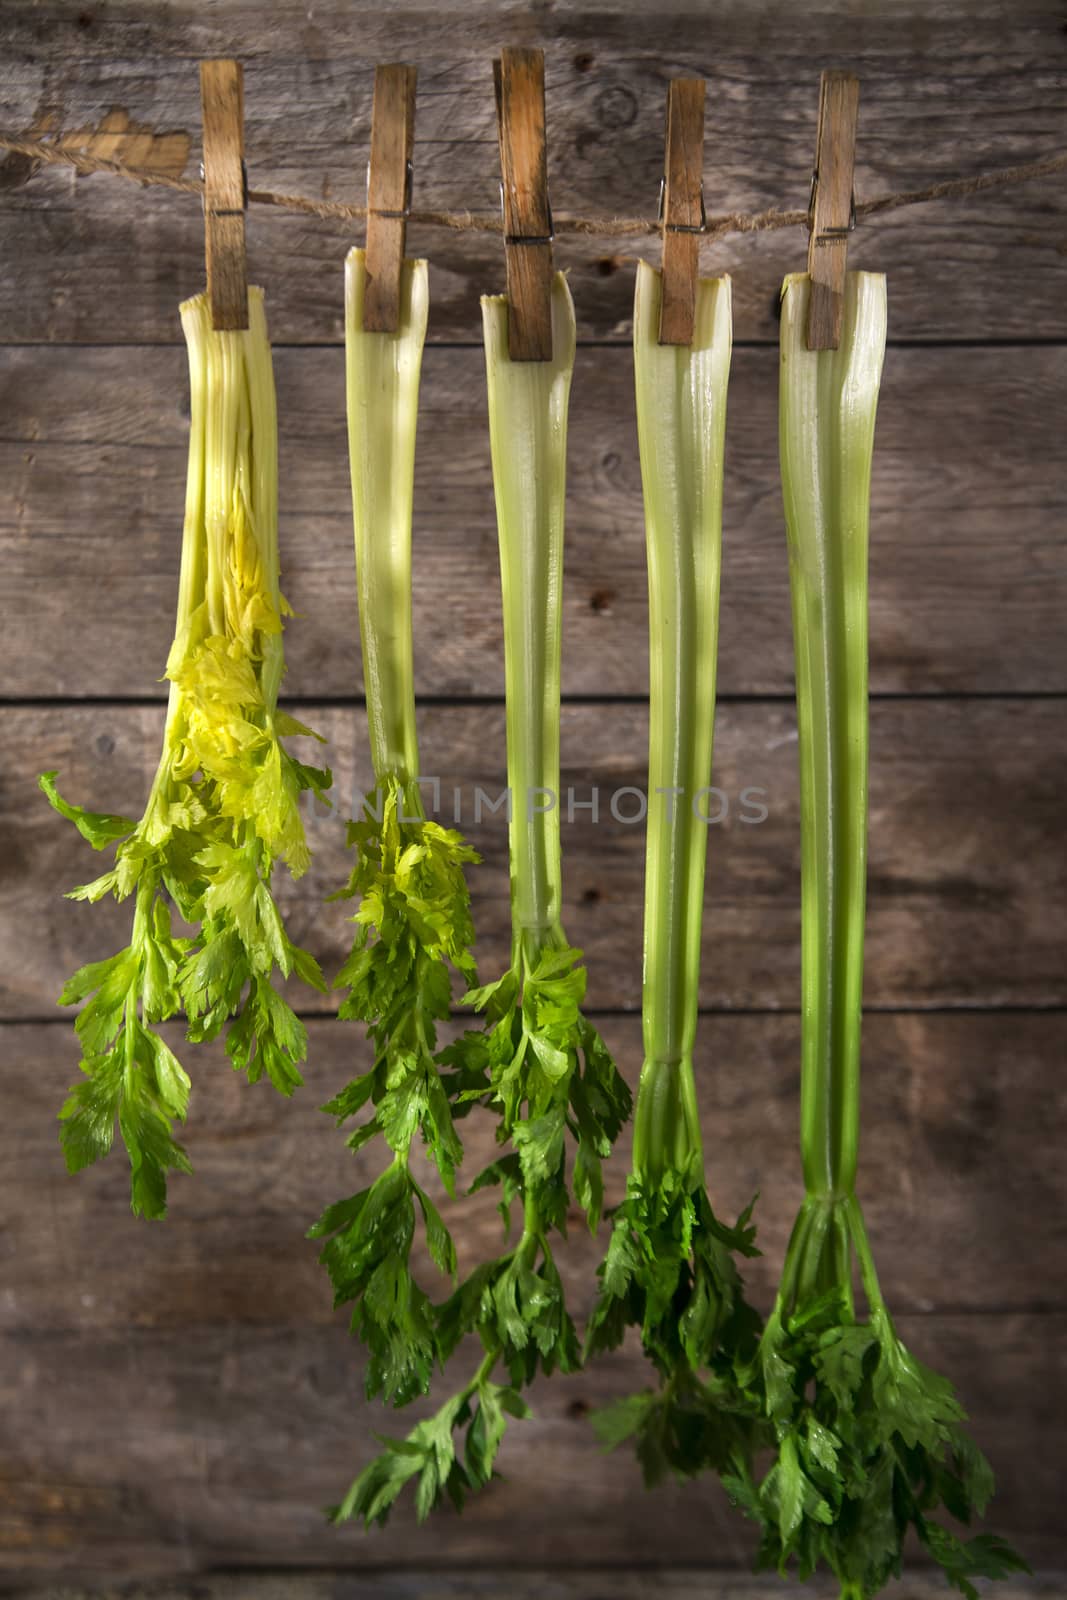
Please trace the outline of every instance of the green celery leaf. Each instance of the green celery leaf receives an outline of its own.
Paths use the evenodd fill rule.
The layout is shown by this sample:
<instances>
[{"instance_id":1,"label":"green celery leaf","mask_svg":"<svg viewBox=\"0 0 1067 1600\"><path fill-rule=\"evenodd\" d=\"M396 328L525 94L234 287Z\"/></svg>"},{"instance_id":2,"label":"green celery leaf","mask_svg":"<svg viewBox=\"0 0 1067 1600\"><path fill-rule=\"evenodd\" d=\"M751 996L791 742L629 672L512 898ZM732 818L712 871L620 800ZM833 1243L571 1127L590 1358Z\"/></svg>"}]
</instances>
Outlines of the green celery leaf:
<instances>
[{"instance_id":1,"label":"green celery leaf","mask_svg":"<svg viewBox=\"0 0 1067 1600\"><path fill-rule=\"evenodd\" d=\"M133 820L116 815L89 811L65 801L60 795L55 785L56 771L41 773L37 783L55 810L68 820L74 823L78 830L94 849L101 850L133 833L137 825Z\"/></svg>"}]
</instances>

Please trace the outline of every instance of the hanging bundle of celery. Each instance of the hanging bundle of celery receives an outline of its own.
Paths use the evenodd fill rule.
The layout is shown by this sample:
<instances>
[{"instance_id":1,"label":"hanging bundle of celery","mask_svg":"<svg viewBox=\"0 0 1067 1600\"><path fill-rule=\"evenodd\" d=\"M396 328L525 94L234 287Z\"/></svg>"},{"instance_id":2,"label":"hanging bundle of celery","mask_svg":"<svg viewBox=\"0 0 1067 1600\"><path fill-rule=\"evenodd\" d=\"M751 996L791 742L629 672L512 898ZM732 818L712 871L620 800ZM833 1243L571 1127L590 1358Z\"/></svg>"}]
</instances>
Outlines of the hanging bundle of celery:
<instances>
[{"instance_id":1,"label":"hanging bundle of celery","mask_svg":"<svg viewBox=\"0 0 1067 1600\"><path fill-rule=\"evenodd\" d=\"M73 807L59 796L53 771L39 780L50 801L96 849L117 847L111 871L72 892L72 899L135 898L131 944L113 956L80 969L63 989L61 1004L88 1000L77 1020L84 1076L62 1110L62 1138L69 1169L78 1170L109 1152L117 1123L131 1161L133 1211L155 1218L166 1212L166 1170L191 1170L172 1123L185 1117L190 1079L154 1026L185 1008L190 1041L212 1040L228 1025L225 1045L235 1067L292 1094L306 1050L306 1031L274 983L294 972L320 990L324 985L315 959L289 941L271 891L272 867L281 859L297 877L309 863L297 796L307 787L323 794L330 774L293 759L280 737L310 731L276 707L284 668L277 529L277 431L271 358L261 290L250 289L247 332L215 332L205 294L181 305L191 377L190 445L177 623L165 673L171 682L162 753L141 822ZM174 910L192 931L172 931Z\"/></svg>"},{"instance_id":2,"label":"hanging bundle of celery","mask_svg":"<svg viewBox=\"0 0 1067 1600\"><path fill-rule=\"evenodd\" d=\"M876 408L886 335L885 279L878 274L848 273L840 349L808 352L804 341L809 285L806 274L785 280L781 324L780 449L793 601L801 787L803 992L801 1144L805 1193L754 1369L776 1437L776 1459L760 1483L743 1473L727 1479L732 1492L763 1527L761 1560L784 1571L792 1560L803 1577L825 1563L841 1582L843 1600L868 1600L899 1568L909 1526L960 1592L977 1600L973 1576L1000 1577L1025 1565L994 1535L962 1540L933 1517L942 1508L963 1523L982 1511L994 1487L988 1463L960 1426L965 1416L949 1382L920 1364L901 1343L883 1299L854 1186L858 1152L859 1068L867 834L867 550L869 489ZM866 1317L855 1304L854 1263L866 1302Z\"/></svg>"},{"instance_id":3,"label":"hanging bundle of celery","mask_svg":"<svg viewBox=\"0 0 1067 1600\"><path fill-rule=\"evenodd\" d=\"M392 1157L373 1185L327 1208L310 1235L327 1239L321 1257L334 1285L336 1305L353 1303L352 1326L369 1351L366 1390L399 1405L427 1391L436 1353L433 1306L410 1272L418 1208L431 1254L442 1273L455 1273L455 1251L442 1219L410 1168L411 1143L420 1133L450 1194L462 1152L440 1068L435 1027L450 1014L452 970L467 984L474 980L473 933L464 867L478 858L457 834L426 818L420 794L413 679L411 560L414 459L419 382L428 306L427 262L407 259L401 269L398 332L363 331L366 253L353 248L346 262L347 401L359 609L369 731L376 790L347 832L357 858L343 897L358 897L352 952L335 981L347 990L339 1016L366 1022L374 1051L374 1063L324 1108L342 1124L369 1105L374 1109L347 1140L354 1151L381 1135Z\"/></svg>"},{"instance_id":4,"label":"hanging bundle of celery","mask_svg":"<svg viewBox=\"0 0 1067 1600\"><path fill-rule=\"evenodd\" d=\"M513 944L511 966L501 978L465 998L485 1015L485 1030L470 1032L444 1055L453 1067L458 1105L480 1102L495 1111L502 1154L475 1181L473 1188L500 1186L504 1213L515 1202L521 1209L521 1230L511 1249L477 1267L437 1312L436 1353L445 1363L468 1333L478 1335L483 1357L466 1383L402 1441L391 1441L355 1482L336 1516L383 1522L404 1484L416 1480L415 1505L420 1518L447 1497L457 1504L489 1480L508 1417L528 1414L520 1391L538 1372L571 1371L581 1354L552 1250L552 1234L564 1231L571 1189L595 1229L602 1206L601 1165L629 1112L629 1094L597 1032L581 1013L586 971L561 926L561 872L558 810L561 598L567 406L575 345L574 312L564 277L557 273L552 288L553 360L513 364L507 353L507 300L483 298L491 441L503 582ZM574 1146L573 1176L567 1184L568 1135ZM466 1430L462 1450L455 1435Z\"/></svg>"},{"instance_id":5,"label":"hanging bundle of celery","mask_svg":"<svg viewBox=\"0 0 1067 1600\"><path fill-rule=\"evenodd\" d=\"M699 809L711 779L720 566L726 393L731 351L731 288L729 278L699 280L691 348L658 344L662 274L643 262L638 266L634 316L634 349L638 431L647 535L650 626L650 731L643 999L644 1057L636 1106L633 1157L625 1201L616 1211L587 1344L594 1351L618 1346L628 1325L639 1328L645 1353L659 1375L660 1388L619 1401L593 1418L599 1434L610 1445L632 1437L649 1484L673 1470L686 1475L705 1467L746 1469L757 1410L738 1377L755 1352L760 1319L745 1301L734 1255L755 1255L748 1211L732 1229L718 1222L707 1195L693 1066L708 826Z\"/></svg>"}]
</instances>

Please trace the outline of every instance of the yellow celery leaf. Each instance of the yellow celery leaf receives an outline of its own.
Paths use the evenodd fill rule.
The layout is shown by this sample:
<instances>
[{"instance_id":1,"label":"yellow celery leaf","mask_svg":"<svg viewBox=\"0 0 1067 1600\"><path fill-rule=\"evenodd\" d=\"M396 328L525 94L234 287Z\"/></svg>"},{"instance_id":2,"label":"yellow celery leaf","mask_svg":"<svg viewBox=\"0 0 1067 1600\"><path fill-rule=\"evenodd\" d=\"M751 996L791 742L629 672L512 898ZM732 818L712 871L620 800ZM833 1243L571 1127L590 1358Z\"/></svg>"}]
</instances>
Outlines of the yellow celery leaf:
<instances>
[{"instance_id":1,"label":"yellow celery leaf","mask_svg":"<svg viewBox=\"0 0 1067 1600\"><path fill-rule=\"evenodd\" d=\"M255 642L256 634L278 635L282 632L281 618L266 595L257 590L243 596L238 607L235 630L258 660L263 650Z\"/></svg>"},{"instance_id":2,"label":"yellow celery leaf","mask_svg":"<svg viewBox=\"0 0 1067 1600\"><path fill-rule=\"evenodd\" d=\"M190 745L187 736L187 730L176 723L173 729L168 729L167 740L169 747L169 769L172 780L184 786L192 778L199 768L199 757Z\"/></svg>"},{"instance_id":3,"label":"yellow celery leaf","mask_svg":"<svg viewBox=\"0 0 1067 1600\"><path fill-rule=\"evenodd\" d=\"M183 663L174 679L182 689L211 702L221 702L225 705L262 705L262 692L252 663L237 641L229 641L217 635L205 639ZM223 714L220 707L217 713L219 717Z\"/></svg>"},{"instance_id":4,"label":"yellow celery leaf","mask_svg":"<svg viewBox=\"0 0 1067 1600\"><path fill-rule=\"evenodd\" d=\"M413 842L405 846L396 864L395 873L398 883L405 885L409 882L416 867L428 854L427 848L419 843Z\"/></svg>"},{"instance_id":5,"label":"yellow celery leaf","mask_svg":"<svg viewBox=\"0 0 1067 1600\"><path fill-rule=\"evenodd\" d=\"M306 872L310 864L310 851L305 841L302 826L294 831L292 836L277 853L285 862L293 878L299 878Z\"/></svg>"},{"instance_id":6,"label":"yellow celery leaf","mask_svg":"<svg viewBox=\"0 0 1067 1600\"><path fill-rule=\"evenodd\" d=\"M186 661L208 633L208 610L206 602L202 601L190 611L184 621L179 622L175 636L169 651L164 674L165 679L176 680Z\"/></svg>"},{"instance_id":7,"label":"yellow celery leaf","mask_svg":"<svg viewBox=\"0 0 1067 1600\"><path fill-rule=\"evenodd\" d=\"M186 738L210 777L220 779L228 773L240 774L254 757L257 748L270 738L266 729L246 717L234 714L220 715L209 705L202 707L195 703L191 708Z\"/></svg>"},{"instance_id":8,"label":"yellow celery leaf","mask_svg":"<svg viewBox=\"0 0 1067 1600\"><path fill-rule=\"evenodd\" d=\"M276 710L272 720L275 733L279 736L300 736L311 737L323 744L328 743L325 737L301 722L285 710Z\"/></svg>"},{"instance_id":9,"label":"yellow celery leaf","mask_svg":"<svg viewBox=\"0 0 1067 1600\"><path fill-rule=\"evenodd\" d=\"M162 838L173 829L196 830L209 820L209 814L198 795L189 786L182 784L179 794L165 801L158 809L158 819L154 816L151 826L146 827L146 834L155 844L157 831Z\"/></svg>"},{"instance_id":10,"label":"yellow celery leaf","mask_svg":"<svg viewBox=\"0 0 1067 1600\"><path fill-rule=\"evenodd\" d=\"M83 901L94 901L98 900L108 893L117 890L117 872L113 869L88 883L80 885L65 893L65 898Z\"/></svg>"}]
</instances>

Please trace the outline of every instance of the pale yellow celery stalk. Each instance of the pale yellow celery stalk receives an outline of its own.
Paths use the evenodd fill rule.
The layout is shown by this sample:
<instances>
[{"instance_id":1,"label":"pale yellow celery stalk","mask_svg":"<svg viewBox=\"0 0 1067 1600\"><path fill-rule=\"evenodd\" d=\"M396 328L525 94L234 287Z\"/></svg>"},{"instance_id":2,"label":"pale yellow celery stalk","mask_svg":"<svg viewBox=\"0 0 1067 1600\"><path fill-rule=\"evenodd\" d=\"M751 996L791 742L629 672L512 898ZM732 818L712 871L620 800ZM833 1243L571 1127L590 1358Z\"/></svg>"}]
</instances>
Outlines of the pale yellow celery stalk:
<instances>
[{"instance_id":1,"label":"pale yellow celery stalk","mask_svg":"<svg viewBox=\"0 0 1067 1600\"><path fill-rule=\"evenodd\" d=\"M285 756L278 741L279 733L308 731L276 710L284 663L281 617L285 607L279 588L277 508L277 421L271 357L262 290L249 289L249 329L218 332L211 327L209 301L202 295L182 304L182 319L190 344L190 361L204 366L196 381L204 406L202 450L197 445L202 484L199 496L188 495L187 511L201 516L205 567L205 601L177 636L167 669L185 697L184 751L177 758L184 773L201 768L218 786L224 814L246 823L246 837L257 836L297 874L306 868L308 855L296 803L301 784L300 769Z\"/></svg>"},{"instance_id":2,"label":"pale yellow celery stalk","mask_svg":"<svg viewBox=\"0 0 1067 1600\"><path fill-rule=\"evenodd\" d=\"M270 354L261 290L251 289L247 332L213 331L206 295L188 301L180 308L190 367L191 421L177 621L167 665L170 689L162 755L141 823L72 806L59 795L51 772L40 781L51 802L97 848L116 847L114 868L73 894L82 900L136 894L131 943L110 959L84 967L62 991L64 1004L89 999L76 1024L82 1043L84 1077L63 1108L63 1144L71 1171L102 1157L111 1146L116 1121L130 1156L132 1208L149 1217L165 1214L167 1169L189 1171L188 1157L173 1138L173 1121L184 1117L190 1081L153 1025L186 1008L189 1040L211 1040L224 1029L231 1063L289 1095L301 1080L298 1065L306 1053L306 1030L272 982L276 970L323 988L317 963L289 940L270 889L273 865L279 856L298 874L309 860L296 798L304 787L324 791L330 775L303 765L282 749L279 734L308 731L276 709L283 664L277 546L277 431ZM194 931L176 936L171 928L171 904Z\"/></svg>"},{"instance_id":3,"label":"pale yellow celery stalk","mask_svg":"<svg viewBox=\"0 0 1067 1600\"><path fill-rule=\"evenodd\" d=\"M279 620L289 609L280 590L280 570L278 528L278 432L272 360L262 291L251 290L249 298L250 333L245 348L251 431L250 449L251 461L250 483L254 513L251 520L263 568L263 585ZM272 713L275 709L285 668L281 626L265 635L263 643L264 664L262 676L264 698Z\"/></svg>"},{"instance_id":4,"label":"pale yellow celery stalk","mask_svg":"<svg viewBox=\"0 0 1067 1600\"><path fill-rule=\"evenodd\" d=\"M186 338L190 392L190 421L185 502L175 634L168 665L174 664L190 647L196 616L196 643L204 636L207 556L204 520L205 469L208 368L206 342L210 321L182 310L182 326ZM162 751L141 827L152 844L161 844L171 826L166 816L174 798L170 781L179 752L185 753L182 690L171 678ZM191 775L186 753L185 770L173 774L179 778Z\"/></svg>"},{"instance_id":5,"label":"pale yellow celery stalk","mask_svg":"<svg viewBox=\"0 0 1067 1600\"><path fill-rule=\"evenodd\" d=\"M244 386L243 345L246 333L213 330L203 342L208 366L206 390L207 398L204 511L208 553L207 605L210 635L225 636L228 612L226 589L241 493L238 472L244 468L250 431L247 414L248 404ZM195 314L205 319L209 308L200 300L194 302Z\"/></svg>"}]
</instances>

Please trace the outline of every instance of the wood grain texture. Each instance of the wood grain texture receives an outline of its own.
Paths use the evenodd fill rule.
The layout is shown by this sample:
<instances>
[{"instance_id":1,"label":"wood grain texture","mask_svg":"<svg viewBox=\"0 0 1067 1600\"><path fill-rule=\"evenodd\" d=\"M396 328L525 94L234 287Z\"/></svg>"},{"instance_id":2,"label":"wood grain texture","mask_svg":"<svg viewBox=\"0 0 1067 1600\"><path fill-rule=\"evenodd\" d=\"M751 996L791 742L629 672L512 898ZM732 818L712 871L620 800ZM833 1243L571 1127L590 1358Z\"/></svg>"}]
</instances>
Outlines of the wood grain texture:
<instances>
[{"instance_id":1,"label":"wood grain texture","mask_svg":"<svg viewBox=\"0 0 1067 1600\"><path fill-rule=\"evenodd\" d=\"M582 1373L533 1386L534 1417L510 1430L499 1457L503 1479L469 1504L462 1517L445 1514L419 1532L407 1503L380 1533L325 1527L320 1508L335 1501L373 1452L372 1428L396 1429L397 1417L361 1400L358 1354L344 1328L252 1327L231 1320L223 1327L124 1330L88 1339L78 1334L5 1335L0 1342L0 1399L3 1403L10 1537L0 1562L11 1578L177 1575L244 1566L365 1569L431 1559L445 1568L498 1566L509 1561L565 1570L578 1566L746 1566L754 1556L752 1532L712 1481L663 1486L650 1501L631 1456L602 1454L589 1424L587 1411L646 1383L645 1363L628 1349ZM1064 1566L1060 1420L1067 1397L1067 1318L1047 1315L900 1316L900 1335L921 1360L950 1374L968 1403L974 1437L997 1465L999 1484L992 1524L1041 1567Z\"/></svg>"},{"instance_id":2,"label":"wood grain texture","mask_svg":"<svg viewBox=\"0 0 1067 1600\"><path fill-rule=\"evenodd\" d=\"M838 71L824 71L821 77L807 267L811 283L806 329L806 345L809 350L838 349L841 333L850 224L852 216L859 94L859 80L854 74Z\"/></svg>"},{"instance_id":3,"label":"wood grain texture","mask_svg":"<svg viewBox=\"0 0 1067 1600\"><path fill-rule=\"evenodd\" d=\"M750 1533L707 1484L645 1496L629 1458L600 1456L585 1412L645 1380L635 1351L537 1391L537 1420L515 1430L493 1492L418 1533L407 1509L382 1536L325 1529L318 1515L398 1419L362 1402L359 1360L303 1230L320 1208L374 1171L315 1108L367 1059L360 1028L311 1018L308 1083L291 1103L237 1079L215 1047L192 1055L191 1179L176 1180L165 1228L135 1222L120 1157L73 1179L63 1170L54 1114L76 1072L76 1042L53 998L73 967L125 942L128 907L74 907L60 896L100 864L33 788L38 770L55 765L73 799L137 810L152 777L163 718L159 677L173 621L189 420L177 303L203 287L203 222L198 201L0 159L0 661L5 705L0 770L1 1018L5 1133L0 1178L0 1592L104 1600L339 1600L771 1600L781 1585L736 1574L752 1553ZM1063 292L1067 190L1050 180L872 219L849 238L849 265L888 273L891 341L879 417L872 511L872 689L872 717L872 835L861 1187L880 1271L908 1342L957 1382L1001 1479L993 1520L1048 1577L998 1586L997 1600L1067 1600L1061 1437L1067 1398L1064 1139L1065 707L1067 676L1062 446L1067 355ZM1029 159L1064 146L1067 83L1062 1L840 1L811 10L757 0L671 0L653 16L626 0L546 0L531 9L482 0L377 0L354 16L348 0L7 1L0 10L0 127L136 138L191 174L201 156L197 61L234 56L246 65L246 144L252 185L363 203L375 65L405 59L420 69L414 203L497 213L499 173L491 62L504 46L545 50L549 181L557 213L656 214L667 82L704 76L710 213L806 204L822 67L857 72L864 98L855 188L860 199ZM711 835L698 1080L714 1197L726 1216L762 1189L752 1295L766 1306L798 1196L799 854L788 590L776 449L778 288L806 250L802 228L702 246L701 271L734 273L735 348L728 429L720 693L717 733L715 778L731 809ZM423 766L464 793L505 783L501 620L478 296L505 287L501 239L411 228L407 252L431 258L431 344L424 365L416 489L415 625ZM564 631L563 781L579 801L644 783L647 599L629 341L635 256L659 262L658 239L557 241L578 311L579 350L572 406ZM288 693L329 737L344 812L369 776L359 660L344 412L342 261L364 230L254 208L248 222L248 274L266 287L280 393L283 586L298 612L287 635ZM643 829L581 813L563 828L567 931L589 952L591 1005L627 1074L638 1071ZM346 943L345 907L321 902L348 871L337 817L312 816L313 872L283 893L292 931L335 969ZM473 879L484 975L496 971L509 943L503 816L468 831L487 859ZM452 1207L464 1262L497 1239L497 1214L482 1194ZM577 1311L587 1311L597 1246L576 1226L563 1265ZM887 1590L886 1600L934 1600L944 1586L921 1575ZM474 1116L465 1129L472 1172L490 1155L490 1128ZM767 822L742 822L742 788L766 789ZM618 1195L628 1150L624 1138L609 1181Z\"/></svg>"},{"instance_id":4,"label":"wood grain texture","mask_svg":"<svg viewBox=\"0 0 1067 1600\"><path fill-rule=\"evenodd\" d=\"M877 1006L1046 1005L1063 999L1062 932L1067 881L1063 833L1064 716L1056 701L876 702L872 717L871 835L865 1003ZM8 920L3 952L0 1016L49 1014L62 982L77 967L127 943L128 906L71 904L61 895L102 869L74 828L50 810L34 783L42 767L59 769L61 793L95 808L139 814L158 758L162 707L16 707L6 711L0 815ZM795 1008L799 1003L799 834L794 713L791 706L752 703L719 707L711 812L724 820L711 828L701 1000L704 1006ZM587 952L591 1007L636 1010L640 1000L640 927L644 864L643 827L615 818L635 815L647 775L647 712L643 706L565 705L562 720L563 921L570 938ZM503 705L424 706L419 724L423 773L441 778L442 822L453 823L455 787L460 789L460 822L485 859L471 880L480 962L487 976L505 964L510 945L505 811L472 822L477 786L495 801L506 786ZM322 902L349 874L342 822L371 783L364 712L310 705L300 715L328 738L339 812L309 815L313 867L297 884L279 873L276 890L292 935L335 972L350 942L346 906ZM600 820L576 807L599 788ZM767 821L748 821L764 805ZM576 803L569 821L568 789Z\"/></svg>"},{"instance_id":5,"label":"wood grain texture","mask_svg":"<svg viewBox=\"0 0 1067 1600\"><path fill-rule=\"evenodd\" d=\"M204 182L204 219L207 286L215 330L243 330L248 328L248 290L246 266L243 77L241 62L233 60L204 60L200 65Z\"/></svg>"},{"instance_id":6,"label":"wood grain texture","mask_svg":"<svg viewBox=\"0 0 1067 1600\"><path fill-rule=\"evenodd\" d=\"M353 1155L321 1105L370 1062L360 1026L312 1020L305 1085L290 1101L233 1073L221 1046L185 1045L180 1024L168 1024L165 1034L194 1080L190 1116L183 1138L195 1175L172 1178L167 1225L153 1228L131 1217L127 1161L122 1151L76 1177L65 1171L55 1117L78 1067L74 1033L59 1022L3 1027L9 1149L0 1176L8 1260L0 1329L22 1337L80 1333L87 1343L132 1329L330 1327L336 1323L328 1282L304 1233L326 1205L367 1185L382 1167L378 1145ZM1044 1080L1044 1064L1064 1043L1061 1016L868 1015L865 1029L860 1189L885 1294L894 1311L913 1314L1066 1313L1067 1291L1060 1268L1067 1242L1067 1177L1057 1157L1067 1133L1067 1091ZM802 1190L799 1166L799 1018L751 1015L702 1017L696 1055L698 1092L713 1204L730 1221L760 1192L756 1212L762 1256L744 1268L751 1293L761 1309L768 1309ZM420 1175L453 1228L464 1270L495 1253L501 1225L490 1192L448 1201L437 1176L419 1155ZM598 1250L578 1213L559 1260L575 1316L589 1315ZM632 1085L642 1058L638 1018L601 1018L603 1037ZM478 1112L462 1125L467 1183L496 1155L492 1120ZM621 1200L631 1148L627 1130L607 1168L608 1203ZM442 1282L423 1253L418 1268L429 1291L440 1292Z\"/></svg>"},{"instance_id":7,"label":"wood grain texture","mask_svg":"<svg viewBox=\"0 0 1067 1600\"><path fill-rule=\"evenodd\" d=\"M399 321L401 268L404 259L409 188L409 166L413 156L417 74L415 68L405 64L384 64L376 67L370 160L368 165L366 245L366 278L363 308L363 330L396 333Z\"/></svg>"},{"instance_id":8,"label":"wood grain texture","mask_svg":"<svg viewBox=\"0 0 1067 1600\"><path fill-rule=\"evenodd\" d=\"M147 1586L123 1583L120 1590L49 1585L48 1600L598 1600L610 1594L616 1600L647 1600L652 1589L659 1600L781 1600L782 1586L778 1578L734 1572L725 1575L705 1567L680 1570L637 1568L627 1572L610 1567L571 1571L504 1569L458 1573L430 1568L308 1573L245 1573L239 1576L204 1575L188 1581L168 1581ZM1016 1578L996 1584L996 1600L1063 1600L1067 1592L1067 1575L1048 1572L1032 1578ZM884 1591L884 1600L945 1600L944 1578L920 1571L900 1582L891 1582ZM815 1582L791 1586L788 1592L799 1600L837 1600L839 1585ZM9 1590L14 1600L40 1600L40 1589Z\"/></svg>"},{"instance_id":9,"label":"wood grain texture","mask_svg":"<svg viewBox=\"0 0 1067 1600\"><path fill-rule=\"evenodd\" d=\"M93 6L7 3L0 24L6 62L0 85L0 125L22 131L47 112L58 126L84 126L120 106L139 122L191 135L190 170L199 156L196 56L237 54L246 64L247 151L252 185L362 202L375 62L403 58L418 66L422 88L415 162L416 203L497 212L498 182L491 61L502 43L545 48L550 186L556 211L655 214L662 159L662 107L670 77L707 77L708 190L715 211L806 205L815 137L819 67L845 65L862 78L864 110L857 179L859 198L1024 160L1062 146L1067 94L1067 40L1056 4L869 8L852 5L838 13L829 36L825 19L768 4L718 7L714 30L700 12L677 5L657 13L655 29L635 23L632 7L555 3L526 12L483 5L457 12L407 4L361 8L357 30L340 0L308 9L289 0L264 14L252 5ZM175 304L202 288L201 223L196 201L54 171L27 180L17 164L0 196L8 258L19 270L0 275L0 324L8 341L176 342ZM852 267L889 273L892 336L922 339L1063 337L1064 184L1049 181L900 213L860 227L849 244ZM276 336L290 342L341 340L340 259L362 230L257 209L249 224L249 277L269 290ZM408 253L430 253L434 273L430 339L478 339L478 295L504 287L500 240L411 229ZM633 252L659 263L659 243L600 240L560 242L556 264L570 269L581 339L625 338L631 324ZM805 237L799 229L704 248L702 271L735 271L735 336L773 342L781 277L804 263Z\"/></svg>"},{"instance_id":10,"label":"wood grain texture","mask_svg":"<svg viewBox=\"0 0 1067 1600\"><path fill-rule=\"evenodd\" d=\"M660 345L690 345L693 335L699 256L699 229L704 218L702 189L705 88L704 79L677 79L668 86L665 170L662 204L663 208L662 293L658 333Z\"/></svg>"},{"instance_id":11,"label":"wood grain texture","mask_svg":"<svg viewBox=\"0 0 1067 1600\"><path fill-rule=\"evenodd\" d=\"M371 1543L353 1530L325 1531L316 1515L372 1451L371 1430L396 1423L360 1399L358 1351L330 1306L328 1288L302 1230L323 1203L366 1182L374 1157L352 1157L316 1104L360 1066L359 1030L335 1023L311 1024L312 1080L290 1103L236 1079L217 1048L199 1053L188 1138L197 1172L174 1187L168 1224L154 1229L130 1217L121 1159L71 1179L62 1171L52 1114L71 1072L70 1037L59 1026L8 1026L2 1039L19 1115L0 1182L11 1266L5 1281L0 1389L8 1536L0 1560L9 1576L177 1573L237 1564L352 1567L427 1559L485 1566L521 1547L525 1559L561 1568L579 1562L742 1564L752 1552L748 1534L709 1484L664 1490L649 1504L625 1455L602 1459L589 1433L586 1410L645 1381L633 1349L574 1378L538 1387L535 1421L513 1431L503 1465L508 1478L460 1518L440 1518L416 1538L408 1510ZM908 1017L867 1019L863 1190L880 1271L906 1341L956 1381L1001 1478L995 1524L1042 1564L1061 1565L1066 1555L1058 1524L1058 1418L1067 1399L1067 1325L1054 1263L1063 1256L1063 1179L1057 1163L1067 1105L1042 1093L1043 1064L1054 1051L1054 1018ZM751 1017L704 1019L698 1078L716 1199L726 1215L749 1198L759 1170L762 1258L749 1273L757 1301L766 1306L796 1199L797 1019ZM465 1267L499 1238L499 1221L484 1194L448 1207ZM596 1249L579 1226L560 1256L577 1313L587 1313ZM610 1020L606 1038L632 1076L640 1043L636 1021ZM470 1171L491 1154L490 1129L475 1118L465 1127ZM1023 1212L1041 1220L1021 1248L1015 1221ZM1039 1280L1053 1291L1042 1312L1025 1302ZM626 1146L611 1181L617 1195ZM36 1206L19 1204L32 1182Z\"/></svg>"},{"instance_id":12,"label":"wood grain texture","mask_svg":"<svg viewBox=\"0 0 1067 1600\"><path fill-rule=\"evenodd\" d=\"M501 186L508 307L508 353L510 361L551 361L553 346L551 298L553 272L551 239L552 223L547 170L544 60L543 51L508 47L493 64L500 148Z\"/></svg>"},{"instance_id":13,"label":"wood grain texture","mask_svg":"<svg viewBox=\"0 0 1067 1600\"><path fill-rule=\"evenodd\" d=\"M874 692L1067 691L1062 619L1067 602L1062 436L1067 350L895 349L888 352L877 427L871 514L871 679ZM0 600L5 696L158 695L175 608L188 433L185 357L178 350L56 350L0 349ZM414 616L417 688L421 695L501 694L503 667L499 572L481 351L428 350L424 361L415 486ZM647 693L647 579L630 350L579 350L571 406L564 596L563 683L567 695ZM343 351L280 349L275 354L279 409L282 580L298 615L287 631L288 694L351 696L361 686L344 407ZM793 671L787 564L777 456L777 352L740 349L734 351L728 407L719 693L792 693Z\"/></svg>"}]
</instances>

